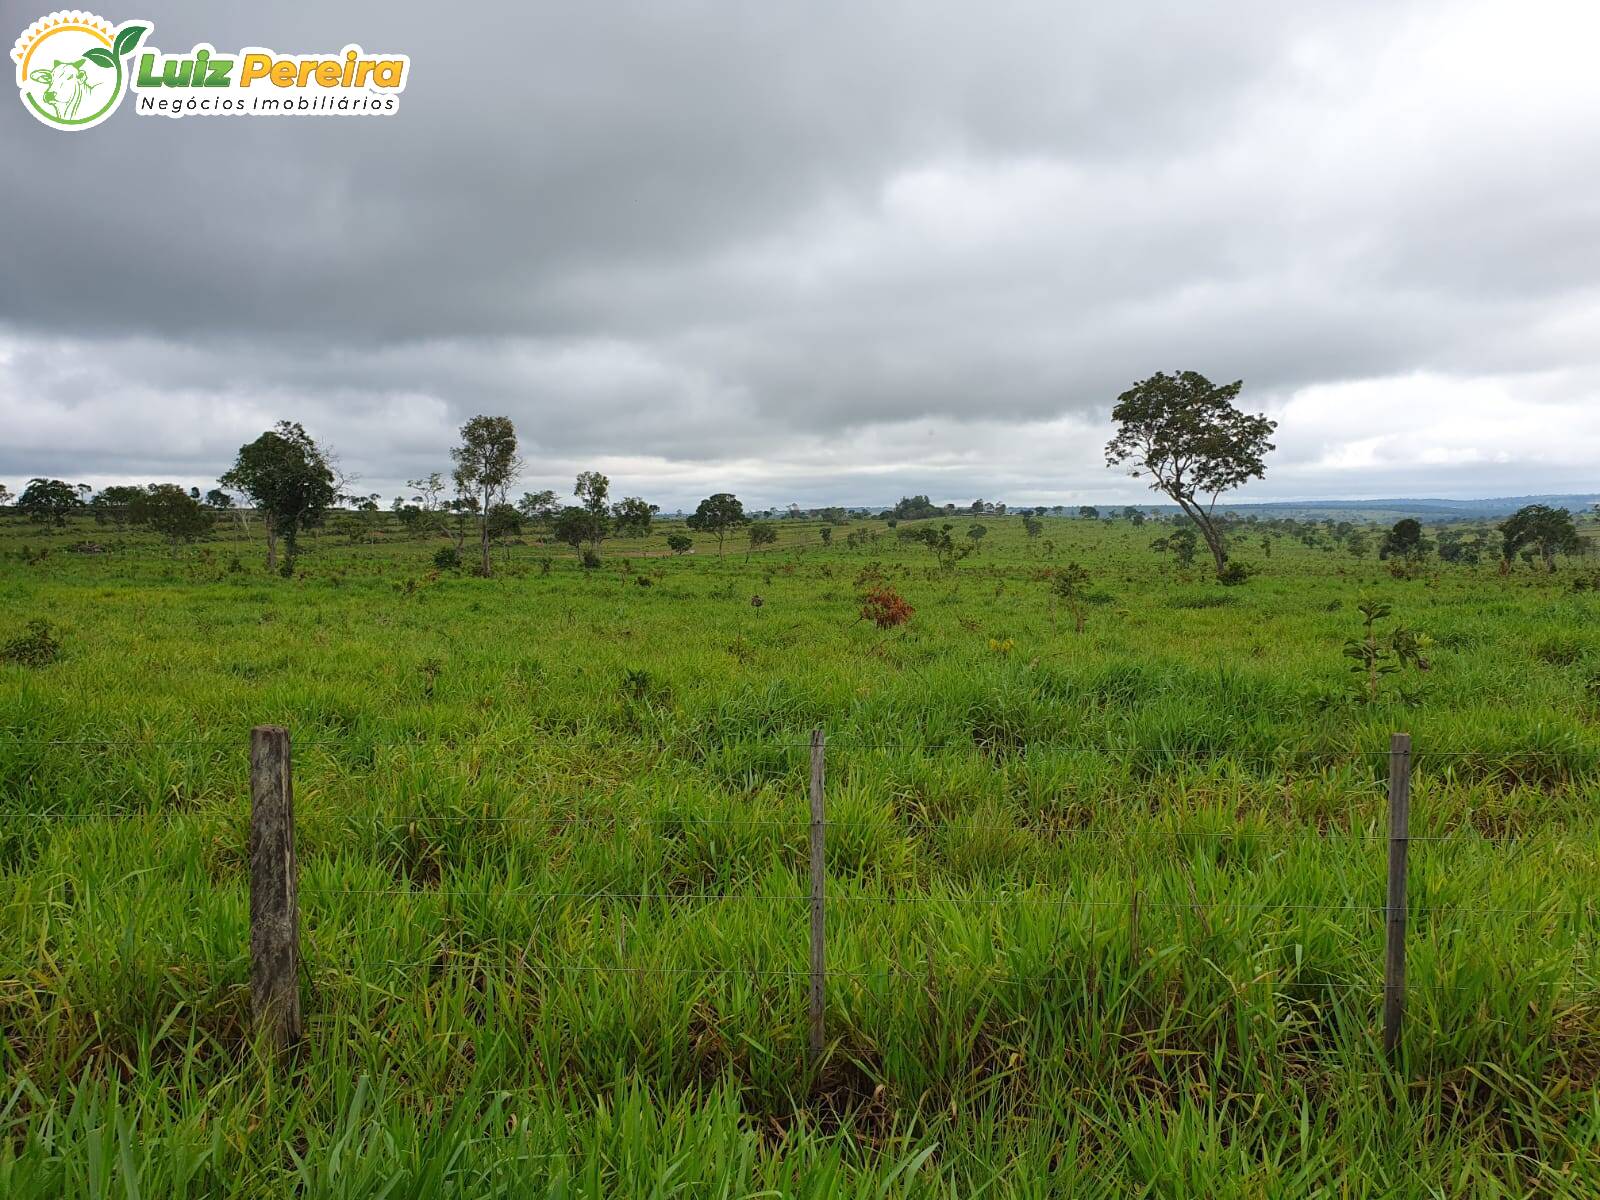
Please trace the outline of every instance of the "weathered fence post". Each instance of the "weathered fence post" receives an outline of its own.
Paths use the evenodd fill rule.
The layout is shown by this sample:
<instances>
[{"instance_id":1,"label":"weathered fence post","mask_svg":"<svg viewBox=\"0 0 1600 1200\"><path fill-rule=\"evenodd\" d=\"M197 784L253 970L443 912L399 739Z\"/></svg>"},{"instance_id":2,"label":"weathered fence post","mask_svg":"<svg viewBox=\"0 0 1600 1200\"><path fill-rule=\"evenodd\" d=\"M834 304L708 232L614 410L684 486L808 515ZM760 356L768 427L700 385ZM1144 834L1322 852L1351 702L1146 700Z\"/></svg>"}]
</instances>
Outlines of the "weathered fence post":
<instances>
[{"instance_id":1,"label":"weathered fence post","mask_svg":"<svg viewBox=\"0 0 1600 1200\"><path fill-rule=\"evenodd\" d=\"M257 1033L266 1033L274 1046L281 1048L300 1040L302 1028L299 988L298 908L290 738L287 729L279 726L258 726L251 731L250 931L252 1013Z\"/></svg>"},{"instance_id":2,"label":"weathered fence post","mask_svg":"<svg viewBox=\"0 0 1600 1200\"><path fill-rule=\"evenodd\" d=\"M1406 976L1405 941L1407 914L1407 872L1409 833L1410 765L1411 746L1409 734L1395 733L1391 738L1388 787L1389 821L1383 1044L1386 1055L1394 1055L1399 1047L1404 1009Z\"/></svg>"},{"instance_id":3,"label":"weathered fence post","mask_svg":"<svg viewBox=\"0 0 1600 1200\"><path fill-rule=\"evenodd\" d=\"M824 792L824 738L822 729L812 730L810 742L810 944L809 1041L810 1063L813 1070L820 1064L824 1046L825 965L824 947L825 819Z\"/></svg>"}]
</instances>

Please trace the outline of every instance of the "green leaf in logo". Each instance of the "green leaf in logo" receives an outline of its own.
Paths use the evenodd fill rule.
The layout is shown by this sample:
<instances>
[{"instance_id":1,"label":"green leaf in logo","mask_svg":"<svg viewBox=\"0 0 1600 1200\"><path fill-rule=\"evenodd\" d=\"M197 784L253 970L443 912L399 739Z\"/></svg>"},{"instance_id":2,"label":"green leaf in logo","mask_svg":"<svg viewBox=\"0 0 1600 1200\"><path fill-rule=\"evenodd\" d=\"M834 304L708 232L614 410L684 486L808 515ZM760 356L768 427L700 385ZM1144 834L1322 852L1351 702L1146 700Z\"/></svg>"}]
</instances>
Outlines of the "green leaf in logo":
<instances>
[{"instance_id":1,"label":"green leaf in logo","mask_svg":"<svg viewBox=\"0 0 1600 1200\"><path fill-rule=\"evenodd\" d=\"M150 27L142 25L128 25L116 34L114 43L113 54L117 59L121 59L133 51Z\"/></svg>"},{"instance_id":2,"label":"green leaf in logo","mask_svg":"<svg viewBox=\"0 0 1600 1200\"><path fill-rule=\"evenodd\" d=\"M116 65L110 51L103 47L97 46L86 51L84 56L88 61L105 68L112 68Z\"/></svg>"}]
</instances>

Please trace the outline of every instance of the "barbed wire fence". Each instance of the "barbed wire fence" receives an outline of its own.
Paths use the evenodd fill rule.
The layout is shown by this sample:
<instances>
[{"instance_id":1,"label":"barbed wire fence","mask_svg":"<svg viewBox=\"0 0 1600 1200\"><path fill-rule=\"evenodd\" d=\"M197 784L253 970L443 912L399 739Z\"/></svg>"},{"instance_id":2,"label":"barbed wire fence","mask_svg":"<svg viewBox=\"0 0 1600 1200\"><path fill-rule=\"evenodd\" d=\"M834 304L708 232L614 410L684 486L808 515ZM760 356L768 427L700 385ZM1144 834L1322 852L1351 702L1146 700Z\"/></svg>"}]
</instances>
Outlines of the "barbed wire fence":
<instances>
[{"instance_id":1,"label":"barbed wire fence","mask_svg":"<svg viewBox=\"0 0 1600 1200\"><path fill-rule=\"evenodd\" d=\"M809 912L806 968L761 966L681 967L591 963L530 963L522 952L518 969L550 975L746 977L806 984L808 1062L814 1071L824 1058L828 981L884 982L925 979L927 972L891 963L858 970L827 965L828 916L833 906L918 904L998 908L1038 902L1126 911L1130 944L1138 946L1141 910L1359 913L1382 918L1384 944L1382 980L1297 979L1286 987L1382 998L1382 1050L1392 1060L1401 1049L1407 994L1416 991L1467 992L1457 984L1407 982L1406 970L1407 917L1443 912L1559 917L1583 915L1570 908L1411 904L1408 892L1409 844L1463 842L1461 834L1411 835L1410 798L1413 755L1409 734L1393 734L1387 752L1387 827L1383 832L1298 830L1311 839L1384 843L1388 851L1385 902L1297 903L1264 900L1164 899L1146 896L1135 886L1123 902L1062 893L1052 898L1024 891L985 896L908 893L883 895L855 894L827 886L828 831L876 821L828 818L826 800L826 737L818 728L804 741L788 736L761 739L763 743L804 748L809 755L809 819L805 821L809 888L792 892L744 895L702 890L510 890L343 886L313 893L317 896L495 898L507 896L538 902L584 901L637 904L753 900L801 904ZM250 733L249 942L252 1038L283 1049L307 1036L301 999L300 886L296 839L291 738L285 726L263 725ZM690 823L796 828L796 817L436 813L419 816L417 823L512 824L611 829ZM69 738L0 736L0 745L83 747L221 746L217 738ZM1068 750L1102 756L1124 754L1171 760L1193 754L1180 748L1072 746ZM494 949L487 945L442 945L415 967L437 966L442 956L483 957ZM1156 828L1149 831L1162 838L1212 841L1243 830ZM1131 830L1087 825L1064 830L1073 837L1127 839ZM111 813L39 812L25 815L42 822L106 819ZM985 984L1029 986L1040 980L980 968ZM346 744L340 740L309 738L298 743L302 749ZM1443 762L1474 752L1441 750L1429 756ZM1357 754L1357 766L1373 762L1378 755ZM857 745L880 745L882 740L860 739ZM1281 765L1282 754L1263 758Z\"/></svg>"}]
</instances>

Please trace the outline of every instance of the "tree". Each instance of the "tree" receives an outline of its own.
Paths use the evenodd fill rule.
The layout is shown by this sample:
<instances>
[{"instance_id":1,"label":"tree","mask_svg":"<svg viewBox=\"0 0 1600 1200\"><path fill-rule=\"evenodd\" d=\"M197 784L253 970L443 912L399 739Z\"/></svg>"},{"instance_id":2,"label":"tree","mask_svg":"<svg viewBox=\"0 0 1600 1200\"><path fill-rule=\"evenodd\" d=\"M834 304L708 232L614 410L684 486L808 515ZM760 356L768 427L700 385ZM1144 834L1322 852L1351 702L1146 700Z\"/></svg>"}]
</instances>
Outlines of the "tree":
<instances>
[{"instance_id":1,"label":"tree","mask_svg":"<svg viewBox=\"0 0 1600 1200\"><path fill-rule=\"evenodd\" d=\"M667 545L674 555L681 555L692 549L693 541L688 535L674 532L666 537Z\"/></svg>"},{"instance_id":2,"label":"tree","mask_svg":"<svg viewBox=\"0 0 1600 1200\"><path fill-rule=\"evenodd\" d=\"M695 512L686 519L687 528L712 534L717 538L720 558L723 552L724 539L732 529L747 524L749 520L744 511L742 504L734 495L727 493L718 493L701 500Z\"/></svg>"},{"instance_id":3,"label":"tree","mask_svg":"<svg viewBox=\"0 0 1600 1200\"><path fill-rule=\"evenodd\" d=\"M1420 562L1432 548L1432 543L1425 537L1420 522L1412 518L1404 518L1396 523L1385 535L1379 547L1378 555L1380 559L1399 558L1409 563Z\"/></svg>"},{"instance_id":4,"label":"tree","mask_svg":"<svg viewBox=\"0 0 1600 1200\"><path fill-rule=\"evenodd\" d=\"M234 505L232 495L220 488L213 488L206 492L204 502L207 507L215 510L224 511L232 509Z\"/></svg>"},{"instance_id":5,"label":"tree","mask_svg":"<svg viewBox=\"0 0 1600 1200\"><path fill-rule=\"evenodd\" d=\"M1150 547L1160 552L1171 552L1177 560L1180 567L1186 569L1193 565L1198 545L1198 538L1193 528L1187 525L1177 529L1170 535L1154 539Z\"/></svg>"},{"instance_id":6,"label":"tree","mask_svg":"<svg viewBox=\"0 0 1600 1200\"><path fill-rule=\"evenodd\" d=\"M1363 559L1371 550L1371 539L1369 534L1362 530L1356 530L1350 534L1346 540L1345 547L1348 553L1357 560Z\"/></svg>"},{"instance_id":7,"label":"tree","mask_svg":"<svg viewBox=\"0 0 1600 1200\"><path fill-rule=\"evenodd\" d=\"M616 532L622 536L645 537L649 535L654 516L659 510L659 506L647 503L638 497L627 497L612 506L611 512Z\"/></svg>"},{"instance_id":8,"label":"tree","mask_svg":"<svg viewBox=\"0 0 1600 1200\"><path fill-rule=\"evenodd\" d=\"M583 507L596 514L602 514L606 511L609 494L609 478L598 471L583 471L576 478L574 495L578 498Z\"/></svg>"},{"instance_id":9,"label":"tree","mask_svg":"<svg viewBox=\"0 0 1600 1200\"><path fill-rule=\"evenodd\" d=\"M966 535L973 543L975 550L987 533L987 528L980 523L972 525L966 532Z\"/></svg>"},{"instance_id":10,"label":"tree","mask_svg":"<svg viewBox=\"0 0 1600 1200\"><path fill-rule=\"evenodd\" d=\"M0 509L10 505L13 499L13 495L8 487L4 484L0 482Z\"/></svg>"},{"instance_id":11,"label":"tree","mask_svg":"<svg viewBox=\"0 0 1600 1200\"><path fill-rule=\"evenodd\" d=\"M493 505L487 515L488 529L491 542L517 536L521 533L524 519L519 509L510 503L502 502Z\"/></svg>"},{"instance_id":12,"label":"tree","mask_svg":"<svg viewBox=\"0 0 1600 1200\"><path fill-rule=\"evenodd\" d=\"M192 543L211 531L215 518L195 497L176 484L150 484L128 506L128 518L136 523L146 525L154 532L166 538L174 552L181 543Z\"/></svg>"},{"instance_id":13,"label":"tree","mask_svg":"<svg viewBox=\"0 0 1600 1200\"><path fill-rule=\"evenodd\" d=\"M536 526L548 524L557 512L556 496L553 490L547 489L538 492L524 493L517 505L517 509L526 521Z\"/></svg>"},{"instance_id":14,"label":"tree","mask_svg":"<svg viewBox=\"0 0 1600 1200\"><path fill-rule=\"evenodd\" d=\"M1098 519L1099 513L1097 506L1087 505L1078 507L1078 514L1081 519Z\"/></svg>"},{"instance_id":15,"label":"tree","mask_svg":"<svg viewBox=\"0 0 1600 1200\"><path fill-rule=\"evenodd\" d=\"M604 535L596 532L596 516L587 508L575 505L563 507L555 516L551 526L552 535L559 541L571 547L581 560L586 545L591 555L598 555L597 548Z\"/></svg>"},{"instance_id":16,"label":"tree","mask_svg":"<svg viewBox=\"0 0 1600 1200\"><path fill-rule=\"evenodd\" d=\"M1039 537L1043 530L1043 522L1033 515L1024 512L1021 518L1026 537L1031 540Z\"/></svg>"},{"instance_id":17,"label":"tree","mask_svg":"<svg viewBox=\"0 0 1600 1200\"><path fill-rule=\"evenodd\" d=\"M898 520L915 520L931 518L943 515L944 510L932 504L927 494L902 498L888 514Z\"/></svg>"},{"instance_id":18,"label":"tree","mask_svg":"<svg viewBox=\"0 0 1600 1200\"><path fill-rule=\"evenodd\" d=\"M938 530L930 525L923 525L910 529L900 529L897 536L903 541L922 543L932 552L943 569L954 570L956 564L975 550L975 543L959 546L955 542L951 533L953 525L943 524Z\"/></svg>"},{"instance_id":19,"label":"tree","mask_svg":"<svg viewBox=\"0 0 1600 1200\"><path fill-rule=\"evenodd\" d=\"M109 521L120 530L129 518L131 506L144 496L144 489L131 485L112 485L103 489L89 501L88 507L97 524L104 525Z\"/></svg>"},{"instance_id":20,"label":"tree","mask_svg":"<svg viewBox=\"0 0 1600 1200\"><path fill-rule=\"evenodd\" d=\"M1055 597L1065 603L1074 616L1076 632L1080 634L1084 631L1085 616L1084 607L1088 597L1089 572L1074 560L1052 574L1051 590Z\"/></svg>"},{"instance_id":21,"label":"tree","mask_svg":"<svg viewBox=\"0 0 1600 1200\"><path fill-rule=\"evenodd\" d=\"M1212 553L1218 575L1222 574L1227 558L1224 540L1212 513L1219 496L1251 479L1264 477L1264 456L1275 448L1269 439L1277 424L1261 415L1243 413L1233 405L1243 381L1217 386L1195 371L1169 375L1159 372L1119 395L1111 416L1121 426L1106 448L1107 466L1129 464L1132 477L1151 476L1151 489L1165 492L1196 525Z\"/></svg>"},{"instance_id":22,"label":"tree","mask_svg":"<svg viewBox=\"0 0 1600 1200\"><path fill-rule=\"evenodd\" d=\"M281 573L286 577L292 574L299 534L321 523L337 494L329 458L298 423L285 420L239 450L235 463L218 481L225 488L245 494L264 515L268 541L267 564L269 571L277 567L276 540L282 537L285 550Z\"/></svg>"},{"instance_id":23,"label":"tree","mask_svg":"<svg viewBox=\"0 0 1600 1200\"><path fill-rule=\"evenodd\" d=\"M83 504L79 491L72 485L57 479L32 478L16 502L16 508L27 515L30 520L39 524L52 523L58 527L66 526L68 515Z\"/></svg>"},{"instance_id":24,"label":"tree","mask_svg":"<svg viewBox=\"0 0 1600 1200\"><path fill-rule=\"evenodd\" d=\"M463 442L451 451L455 467L453 476L458 492L475 500L480 532L480 574L485 577L491 576L489 514L497 500L504 502L508 488L520 474L523 464L517 452L517 436L510 417L478 415L470 419L459 431Z\"/></svg>"},{"instance_id":25,"label":"tree","mask_svg":"<svg viewBox=\"0 0 1600 1200\"><path fill-rule=\"evenodd\" d=\"M750 552L762 547L776 543L778 539L777 527L767 520L752 522L748 527L748 540L747 561Z\"/></svg>"},{"instance_id":26,"label":"tree","mask_svg":"<svg viewBox=\"0 0 1600 1200\"><path fill-rule=\"evenodd\" d=\"M1536 549L1548 573L1556 571L1555 556L1559 554L1574 555L1581 551L1581 542L1570 512L1540 504L1523 506L1498 527L1503 539L1502 554L1508 564L1525 545Z\"/></svg>"}]
</instances>

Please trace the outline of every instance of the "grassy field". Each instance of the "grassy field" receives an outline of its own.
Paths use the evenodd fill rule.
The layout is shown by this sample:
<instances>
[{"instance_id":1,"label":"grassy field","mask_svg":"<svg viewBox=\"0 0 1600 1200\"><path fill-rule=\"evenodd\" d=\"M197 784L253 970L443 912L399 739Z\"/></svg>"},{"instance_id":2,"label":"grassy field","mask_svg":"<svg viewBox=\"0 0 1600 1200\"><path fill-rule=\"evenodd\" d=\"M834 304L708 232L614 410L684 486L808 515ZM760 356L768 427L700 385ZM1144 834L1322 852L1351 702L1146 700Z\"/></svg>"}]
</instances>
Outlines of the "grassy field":
<instances>
[{"instance_id":1,"label":"grassy field","mask_svg":"<svg viewBox=\"0 0 1600 1200\"><path fill-rule=\"evenodd\" d=\"M45 618L62 644L57 662L0 667L0 1195L34 1197L633 1195L1575 1196L1600 1194L1600 594L1524 568L1433 568L1413 579L1282 538L1247 585L1227 589L1150 551L1154 528L1056 519L1032 542L1010 516L953 572L888 532L862 547L791 521L775 550L644 558L666 542L609 545L600 571L532 542L501 549L496 579L433 572L435 541L315 539L290 581L266 575L260 546L230 533L180 553L87 523L58 533L0 518L0 643ZM306 1041L281 1061L248 1044L247 753L249 727L272 721L293 731L299 829ZM1414 736L1408 1020L1402 1058L1390 1067L1377 1047L1383 940L1386 750L1395 729ZM815 725L828 734L828 1041L821 1071L806 1068L806 736ZM1431 670L1386 677L1377 704L1358 699L1343 642L1362 633L1357 599L1371 593L1430 640ZM1072 558L1092 573L1082 634L1040 574ZM857 621L862 587L881 579L917 610L898 631Z\"/></svg>"}]
</instances>

